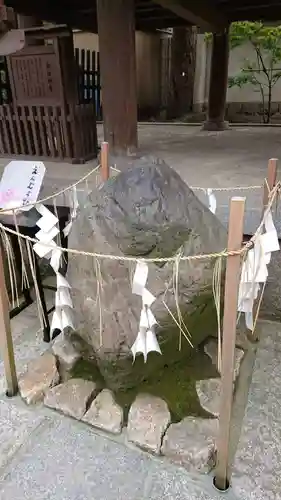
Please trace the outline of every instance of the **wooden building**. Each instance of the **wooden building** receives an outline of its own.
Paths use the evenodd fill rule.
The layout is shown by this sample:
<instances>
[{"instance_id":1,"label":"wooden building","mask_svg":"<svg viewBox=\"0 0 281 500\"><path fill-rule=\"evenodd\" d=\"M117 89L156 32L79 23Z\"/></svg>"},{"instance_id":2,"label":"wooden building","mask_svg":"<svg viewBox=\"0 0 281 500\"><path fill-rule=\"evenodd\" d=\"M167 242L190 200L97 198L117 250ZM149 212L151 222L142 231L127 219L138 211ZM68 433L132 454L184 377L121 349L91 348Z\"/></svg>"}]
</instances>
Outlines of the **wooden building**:
<instances>
[{"instance_id":1,"label":"wooden building","mask_svg":"<svg viewBox=\"0 0 281 500\"><path fill-rule=\"evenodd\" d=\"M97 142L94 104L83 104L79 102L77 69L73 46L72 31L65 26L57 26L53 28L40 27L25 29L25 47L7 57L6 67L1 71L6 71L7 93L0 106L0 156L32 157L55 160L65 160L75 162L82 162L97 156Z\"/></svg>"},{"instance_id":2,"label":"wooden building","mask_svg":"<svg viewBox=\"0 0 281 500\"><path fill-rule=\"evenodd\" d=\"M208 107L208 117L204 128L214 130L222 130L226 127L224 120L227 85L228 57L228 27L231 22L239 20L254 20L275 21L281 18L281 0L211 0L140 0L39 0L4 0L7 6L14 8L16 12L57 23L63 23L75 28L99 33L101 80L103 92L103 111L105 135L113 151L124 153L134 151L137 146L137 105L135 43L135 30L152 31L161 28L188 25L195 25L206 31L214 32Z\"/></svg>"}]
</instances>

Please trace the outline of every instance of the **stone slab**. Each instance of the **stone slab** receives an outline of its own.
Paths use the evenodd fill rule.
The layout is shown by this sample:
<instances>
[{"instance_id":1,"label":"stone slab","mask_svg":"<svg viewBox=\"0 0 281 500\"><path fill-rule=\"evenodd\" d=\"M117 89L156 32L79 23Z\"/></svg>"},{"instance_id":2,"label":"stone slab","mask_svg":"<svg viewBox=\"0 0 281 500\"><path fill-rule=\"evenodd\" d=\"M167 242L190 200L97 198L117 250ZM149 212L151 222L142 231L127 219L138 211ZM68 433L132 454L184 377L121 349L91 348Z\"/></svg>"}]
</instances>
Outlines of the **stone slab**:
<instances>
[{"instance_id":1,"label":"stone slab","mask_svg":"<svg viewBox=\"0 0 281 500\"><path fill-rule=\"evenodd\" d=\"M217 417L219 416L220 406L221 378L211 378L213 379L200 380L196 382L196 389L198 397L200 401L201 406L209 413ZM204 350L211 360L214 365L218 370L218 342L214 339L209 339L204 346ZM234 381L236 381L240 371L240 366L244 356L244 351L240 348L236 347L235 352L235 358Z\"/></svg>"},{"instance_id":2,"label":"stone slab","mask_svg":"<svg viewBox=\"0 0 281 500\"><path fill-rule=\"evenodd\" d=\"M10 464L6 467L4 475L0 475L0 500L52 500L137 500L149 498L151 500L218 500L222 497L217 494L211 485L211 480L202 481L197 477L190 476L184 469L180 469L165 461L157 459L136 449L127 448L122 444L93 433L91 429L79 422L58 416L51 426L44 426L33 438L32 434L25 446L18 451L17 455ZM234 500L233 496L227 500Z\"/></svg>"},{"instance_id":3,"label":"stone slab","mask_svg":"<svg viewBox=\"0 0 281 500\"><path fill-rule=\"evenodd\" d=\"M160 453L162 438L170 422L171 418L168 407L165 401L157 397L146 394L139 394L129 410L127 432L128 440L132 442L143 449L147 450L156 454Z\"/></svg>"},{"instance_id":4,"label":"stone slab","mask_svg":"<svg viewBox=\"0 0 281 500\"><path fill-rule=\"evenodd\" d=\"M218 430L218 419L207 419L187 417L180 422L175 424L171 424L166 433L163 439L163 444L161 450L163 454L192 471L198 471L202 473L208 473L215 466L215 441Z\"/></svg>"},{"instance_id":5,"label":"stone slab","mask_svg":"<svg viewBox=\"0 0 281 500\"><path fill-rule=\"evenodd\" d=\"M123 411L121 407L115 402L113 393L109 389L105 389L99 393L92 403L86 414L84 416L82 420L87 423L102 430L115 434L120 434L122 429L123 417Z\"/></svg>"},{"instance_id":6,"label":"stone slab","mask_svg":"<svg viewBox=\"0 0 281 500\"><path fill-rule=\"evenodd\" d=\"M60 411L66 415L70 416L79 420L83 417L87 410L87 406L90 400L94 397L97 392L97 385L93 382L81 379L70 379L70 380L51 389L47 392L44 401L44 405L50 408Z\"/></svg>"},{"instance_id":7,"label":"stone slab","mask_svg":"<svg viewBox=\"0 0 281 500\"><path fill-rule=\"evenodd\" d=\"M44 354L29 363L26 371L19 380L19 387L22 398L26 401L27 404L36 403L42 400L47 390L59 383L59 373L57 369L56 359L51 352L45 352Z\"/></svg>"}]
</instances>

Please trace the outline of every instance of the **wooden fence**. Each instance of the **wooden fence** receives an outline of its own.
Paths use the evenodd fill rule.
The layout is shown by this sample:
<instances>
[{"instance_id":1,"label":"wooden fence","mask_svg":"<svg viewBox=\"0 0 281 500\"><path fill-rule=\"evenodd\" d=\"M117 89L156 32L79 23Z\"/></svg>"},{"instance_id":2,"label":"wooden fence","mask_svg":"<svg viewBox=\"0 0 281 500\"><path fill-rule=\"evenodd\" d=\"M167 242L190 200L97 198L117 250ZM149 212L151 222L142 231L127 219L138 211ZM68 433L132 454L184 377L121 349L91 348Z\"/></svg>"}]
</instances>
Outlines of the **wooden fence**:
<instances>
[{"instance_id":1,"label":"wooden fence","mask_svg":"<svg viewBox=\"0 0 281 500\"><path fill-rule=\"evenodd\" d=\"M9 103L12 99L11 90L8 73L7 61L7 57L0 56L0 105Z\"/></svg>"},{"instance_id":2,"label":"wooden fence","mask_svg":"<svg viewBox=\"0 0 281 500\"><path fill-rule=\"evenodd\" d=\"M96 120L102 120L101 88L100 75L100 65L99 52L76 48L75 51L75 57L78 68L78 81L79 103L94 103L96 112Z\"/></svg>"},{"instance_id":3,"label":"wooden fence","mask_svg":"<svg viewBox=\"0 0 281 500\"><path fill-rule=\"evenodd\" d=\"M18 106L11 104L0 105L0 156L17 156L31 157L35 155L39 158L54 160L67 160L77 164L97 156L97 144L95 114L93 104L79 104L66 107L58 106Z\"/></svg>"}]
</instances>

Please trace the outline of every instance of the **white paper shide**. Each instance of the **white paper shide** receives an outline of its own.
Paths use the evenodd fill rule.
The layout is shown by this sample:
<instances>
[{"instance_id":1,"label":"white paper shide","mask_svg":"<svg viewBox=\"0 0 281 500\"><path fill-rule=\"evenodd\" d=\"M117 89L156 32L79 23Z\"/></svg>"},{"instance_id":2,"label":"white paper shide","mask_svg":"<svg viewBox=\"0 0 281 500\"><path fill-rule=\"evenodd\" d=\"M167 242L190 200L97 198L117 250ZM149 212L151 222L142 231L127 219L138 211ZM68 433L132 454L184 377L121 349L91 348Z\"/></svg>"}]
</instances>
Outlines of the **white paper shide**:
<instances>
[{"instance_id":1,"label":"white paper shide","mask_svg":"<svg viewBox=\"0 0 281 500\"><path fill-rule=\"evenodd\" d=\"M131 349L135 361L136 354L140 353L143 354L144 360L146 363L148 353L154 351L161 354L161 350L155 334L155 326L157 322L151 310L151 305L155 302L156 298L146 287L148 275L148 265L144 262L138 262L136 266L132 287L132 293L141 296L142 300L142 306L139 325L139 331L136 339Z\"/></svg>"},{"instance_id":2,"label":"white paper shide","mask_svg":"<svg viewBox=\"0 0 281 500\"><path fill-rule=\"evenodd\" d=\"M212 189L211 188L207 188L205 191L206 194L208 198L208 206L210 211L214 214L216 213L217 205L217 201L214 193Z\"/></svg>"},{"instance_id":3,"label":"white paper shide","mask_svg":"<svg viewBox=\"0 0 281 500\"><path fill-rule=\"evenodd\" d=\"M56 273L57 283L57 288L55 300L55 309L52 320L51 327L51 333L56 329L63 331L67 328L74 328L72 316L73 303L70 294L70 285L64 276L59 272L61 264L62 252L58 247L54 239L59 233L59 229L57 226L59 222L58 218L47 208L43 204L39 204L35 207L41 216L36 224L40 230L35 234L38 241L33 247L38 256L50 259L50 264Z\"/></svg>"},{"instance_id":4,"label":"white paper shide","mask_svg":"<svg viewBox=\"0 0 281 500\"><path fill-rule=\"evenodd\" d=\"M267 267L271 259L271 253L280 250L277 232L273 220L271 211L268 211L265 217L264 224L265 230L263 234L258 235L254 243L254 247L249 250L246 258L242 266L238 300L238 311L245 313L245 320L247 328L253 331L254 327L253 309L254 303L258 296L261 286L265 286L268 276L268 271Z\"/></svg>"}]
</instances>

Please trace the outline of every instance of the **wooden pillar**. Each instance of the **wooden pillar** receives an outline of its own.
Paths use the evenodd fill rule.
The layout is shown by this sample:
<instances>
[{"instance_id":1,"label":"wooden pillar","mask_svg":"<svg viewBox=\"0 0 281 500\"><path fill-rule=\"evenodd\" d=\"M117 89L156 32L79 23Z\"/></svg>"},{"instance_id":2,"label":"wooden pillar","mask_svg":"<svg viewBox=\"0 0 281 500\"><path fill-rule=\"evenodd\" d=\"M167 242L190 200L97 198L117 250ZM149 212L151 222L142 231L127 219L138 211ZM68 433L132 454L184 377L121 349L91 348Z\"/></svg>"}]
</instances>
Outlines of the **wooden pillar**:
<instances>
[{"instance_id":1,"label":"wooden pillar","mask_svg":"<svg viewBox=\"0 0 281 500\"><path fill-rule=\"evenodd\" d=\"M99 43L102 95L102 103L105 139L109 144L111 154L133 153L137 146L137 95L136 72L135 35L135 0L97 0L97 8Z\"/></svg>"},{"instance_id":2,"label":"wooden pillar","mask_svg":"<svg viewBox=\"0 0 281 500\"><path fill-rule=\"evenodd\" d=\"M176 118L181 117L192 110L193 102L194 83L196 60L196 51L197 29L192 26L188 27L177 27L173 29L171 52L171 64L170 87L171 88L168 114L169 118Z\"/></svg>"},{"instance_id":3,"label":"wooden pillar","mask_svg":"<svg viewBox=\"0 0 281 500\"><path fill-rule=\"evenodd\" d=\"M207 120L204 124L203 129L216 131L228 129L228 124L225 120L226 99L228 82L229 45L228 32L228 28L224 32L218 33L213 33L211 66L209 89L208 105Z\"/></svg>"}]
</instances>

